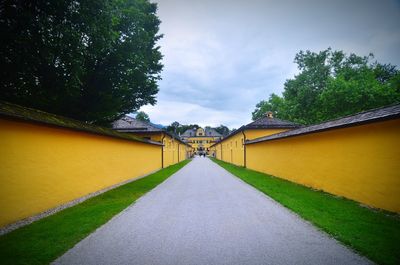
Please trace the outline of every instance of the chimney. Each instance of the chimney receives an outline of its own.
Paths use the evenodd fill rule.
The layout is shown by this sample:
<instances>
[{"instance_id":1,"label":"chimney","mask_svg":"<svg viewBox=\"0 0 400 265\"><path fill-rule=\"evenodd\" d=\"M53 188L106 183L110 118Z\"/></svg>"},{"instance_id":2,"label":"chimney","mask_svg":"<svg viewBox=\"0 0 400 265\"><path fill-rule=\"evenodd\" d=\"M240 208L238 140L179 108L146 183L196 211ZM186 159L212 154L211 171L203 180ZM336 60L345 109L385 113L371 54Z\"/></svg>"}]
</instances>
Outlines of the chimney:
<instances>
[{"instance_id":1,"label":"chimney","mask_svg":"<svg viewBox=\"0 0 400 265\"><path fill-rule=\"evenodd\" d=\"M273 118L273 112L271 111L269 111L265 113L265 116L269 118Z\"/></svg>"}]
</instances>

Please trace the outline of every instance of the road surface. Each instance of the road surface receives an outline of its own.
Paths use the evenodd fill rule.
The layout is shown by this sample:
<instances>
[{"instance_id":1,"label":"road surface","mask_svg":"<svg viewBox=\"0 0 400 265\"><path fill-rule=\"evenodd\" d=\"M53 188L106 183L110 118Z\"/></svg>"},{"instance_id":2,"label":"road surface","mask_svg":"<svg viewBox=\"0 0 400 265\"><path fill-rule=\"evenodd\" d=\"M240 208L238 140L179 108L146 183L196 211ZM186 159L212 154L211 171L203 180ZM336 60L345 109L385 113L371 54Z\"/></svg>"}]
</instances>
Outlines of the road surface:
<instances>
[{"instance_id":1,"label":"road surface","mask_svg":"<svg viewBox=\"0 0 400 265\"><path fill-rule=\"evenodd\" d=\"M195 158L193 161L86 238L54 262L54 264L108 264L130 264L149 265L164 264L169 265L258 264L269 264L273 265L286 264L372 264L365 258L361 257L331 238L257 190L241 181L207 158Z\"/></svg>"}]
</instances>

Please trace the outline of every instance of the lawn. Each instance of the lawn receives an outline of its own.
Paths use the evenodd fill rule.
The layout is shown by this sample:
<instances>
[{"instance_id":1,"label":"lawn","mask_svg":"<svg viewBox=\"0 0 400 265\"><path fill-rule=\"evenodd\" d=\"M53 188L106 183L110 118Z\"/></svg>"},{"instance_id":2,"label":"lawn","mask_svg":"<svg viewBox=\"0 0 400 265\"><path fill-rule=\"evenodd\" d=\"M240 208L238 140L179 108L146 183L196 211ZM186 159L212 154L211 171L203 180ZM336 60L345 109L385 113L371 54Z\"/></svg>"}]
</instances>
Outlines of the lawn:
<instances>
[{"instance_id":1,"label":"lawn","mask_svg":"<svg viewBox=\"0 0 400 265\"><path fill-rule=\"evenodd\" d=\"M372 209L362 206L354 201L332 195L321 191L317 191L282 179L234 165L219 160L211 159L231 173L264 193L300 216L304 219L309 221L332 236L378 264L400 264L400 215L380 210Z\"/></svg>"},{"instance_id":2,"label":"lawn","mask_svg":"<svg viewBox=\"0 0 400 265\"><path fill-rule=\"evenodd\" d=\"M158 185L187 164L190 160L187 160L168 167L146 177L132 182L106 192L83 202L75 206L71 207L0 237L0 263L13 265L22 264L47 264L56 259L97 228L105 223L128 206L134 202L140 197Z\"/></svg>"}]
</instances>

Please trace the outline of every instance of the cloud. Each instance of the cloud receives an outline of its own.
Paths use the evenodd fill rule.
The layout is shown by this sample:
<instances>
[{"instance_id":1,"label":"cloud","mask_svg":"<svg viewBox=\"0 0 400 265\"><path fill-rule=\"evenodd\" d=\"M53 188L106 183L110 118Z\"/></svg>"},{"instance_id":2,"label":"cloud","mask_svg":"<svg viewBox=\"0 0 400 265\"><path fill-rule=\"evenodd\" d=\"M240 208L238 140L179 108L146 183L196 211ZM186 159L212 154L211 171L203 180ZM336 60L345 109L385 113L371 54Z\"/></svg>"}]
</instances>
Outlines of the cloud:
<instances>
[{"instance_id":1,"label":"cloud","mask_svg":"<svg viewBox=\"0 0 400 265\"><path fill-rule=\"evenodd\" d=\"M332 1L309 0L305 1L284 1L253 0L245 1L211 0L195 1L173 0L161 0L159 4L159 16L162 22L160 29L165 36L159 43L164 57L163 62L165 66L159 86L158 102L156 106L146 106L141 109L149 112L153 121L157 123L169 124L174 121L213 125L224 124L237 127L250 121L252 110L260 100L268 98L270 93L281 94L285 80L294 76L298 71L293 61L295 55L298 51L307 49L319 51L329 47L363 55L373 52L378 61L400 65L400 19L400 6L398 2L389 0L377 1L372 0Z\"/></svg>"},{"instance_id":2,"label":"cloud","mask_svg":"<svg viewBox=\"0 0 400 265\"><path fill-rule=\"evenodd\" d=\"M156 106L144 106L141 110L145 111L149 116L152 122L160 123L164 125L168 125L175 121L177 121L182 124L197 124L203 127L208 126L219 126L222 120L232 128L237 128L242 125L240 121L245 120L250 123L250 118L246 118L247 114L243 115L243 113L236 111L229 112L221 111L210 108L204 107L200 105L186 102L164 100L159 102ZM173 114L174 120L171 120L171 114ZM157 116L157 120L153 119Z\"/></svg>"}]
</instances>

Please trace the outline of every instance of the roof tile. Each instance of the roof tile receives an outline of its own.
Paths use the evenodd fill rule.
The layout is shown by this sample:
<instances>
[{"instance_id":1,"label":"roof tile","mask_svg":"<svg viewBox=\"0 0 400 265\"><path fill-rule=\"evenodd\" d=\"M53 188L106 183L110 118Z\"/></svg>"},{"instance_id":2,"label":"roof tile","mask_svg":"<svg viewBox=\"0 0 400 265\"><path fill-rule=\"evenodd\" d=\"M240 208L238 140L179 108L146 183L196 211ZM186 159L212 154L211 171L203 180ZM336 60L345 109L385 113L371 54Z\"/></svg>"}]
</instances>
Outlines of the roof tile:
<instances>
[{"instance_id":1,"label":"roof tile","mask_svg":"<svg viewBox=\"0 0 400 265\"><path fill-rule=\"evenodd\" d=\"M372 122L382 120L392 119L400 117L400 104L391 106L375 109L358 113L354 115L347 116L342 118L336 119L318 124L287 131L251 140L246 142L246 144L250 144L259 142L272 140L295 136L312 133L333 129L338 128L348 127Z\"/></svg>"}]
</instances>

